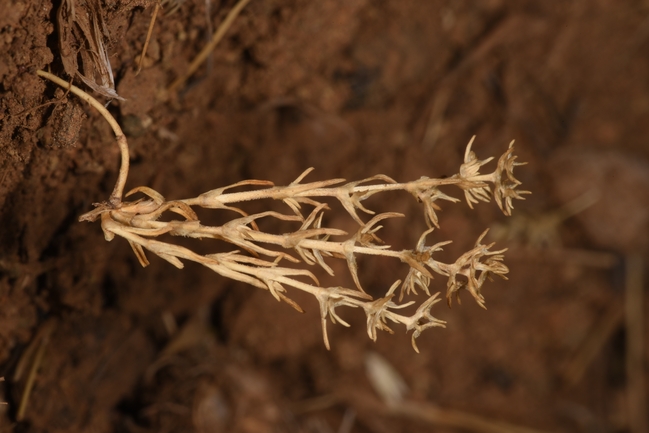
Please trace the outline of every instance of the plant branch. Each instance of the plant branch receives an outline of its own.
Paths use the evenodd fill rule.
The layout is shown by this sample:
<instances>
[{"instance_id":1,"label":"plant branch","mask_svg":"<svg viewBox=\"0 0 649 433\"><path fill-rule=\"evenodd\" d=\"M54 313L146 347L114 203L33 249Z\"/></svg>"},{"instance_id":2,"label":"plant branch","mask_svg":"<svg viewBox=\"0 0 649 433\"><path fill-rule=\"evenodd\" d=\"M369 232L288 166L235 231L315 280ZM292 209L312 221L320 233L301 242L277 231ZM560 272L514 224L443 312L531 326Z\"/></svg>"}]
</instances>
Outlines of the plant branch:
<instances>
[{"instance_id":1,"label":"plant branch","mask_svg":"<svg viewBox=\"0 0 649 433\"><path fill-rule=\"evenodd\" d=\"M126 138L117 122L107 109L95 99L84 91L77 87L48 72L41 70L36 70L36 74L51 81L81 98L95 108L106 120L114 131L121 156L121 162L118 179L109 200L110 206L117 207L121 204L123 192L129 171L129 151Z\"/></svg>"}]
</instances>

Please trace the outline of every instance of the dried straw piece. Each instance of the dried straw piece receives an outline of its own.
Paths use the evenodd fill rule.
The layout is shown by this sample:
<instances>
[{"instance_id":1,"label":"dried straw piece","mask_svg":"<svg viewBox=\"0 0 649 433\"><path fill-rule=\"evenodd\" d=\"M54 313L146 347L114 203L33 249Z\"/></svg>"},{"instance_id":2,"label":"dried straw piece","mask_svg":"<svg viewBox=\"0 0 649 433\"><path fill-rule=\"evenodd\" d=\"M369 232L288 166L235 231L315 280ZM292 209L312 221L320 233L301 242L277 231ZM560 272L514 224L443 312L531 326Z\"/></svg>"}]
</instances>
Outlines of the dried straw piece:
<instances>
[{"instance_id":1,"label":"dried straw piece","mask_svg":"<svg viewBox=\"0 0 649 433\"><path fill-rule=\"evenodd\" d=\"M103 41L109 37L99 0L63 0L57 12L57 24L59 36L59 50L65 72L71 77L78 77L87 85L99 94L108 98L123 100L116 92L114 79L107 49ZM78 56L81 57L82 73L79 66Z\"/></svg>"},{"instance_id":2,"label":"dried straw piece","mask_svg":"<svg viewBox=\"0 0 649 433\"><path fill-rule=\"evenodd\" d=\"M646 392L644 344L646 340L645 331L644 308L644 286L643 281L644 261L641 255L631 254L626 257L625 312L626 349L627 402L630 432L639 433L648 433L649 425L647 421L647 396Z\"/></svg>"},{"instance_id":3,"label":"dried straw piece","mask_svg":"<svg viewBox=\"0 0 649 433\"><path fill-rule=\"evenodd\" d=\"M160 7L160 3L156 2L152 16L149 25L144 45L139 59L138 60L138 65L135 73L136 77L141 71L147 51L148 47L152 34L157 15Z\"/></svg>"},{"instance_id":4,"label":"dried straw piece","mask_svg":"<svg viewBox=\"0 0 649 433\"><path fill-rule=\"evenodd\" d=\"M169 93L176 91L183 85L188 78L192 76L211 54L214 49L222 39L236 18L250 1L251 0L239 0L239 1L228 14L224 20L214 33L210 41L198 54L191 63L186 72L171 83L167 89ZM179 1L174 2L172 1L168 3L177 3L179 8Z\"/></svg>"}]
</instances>

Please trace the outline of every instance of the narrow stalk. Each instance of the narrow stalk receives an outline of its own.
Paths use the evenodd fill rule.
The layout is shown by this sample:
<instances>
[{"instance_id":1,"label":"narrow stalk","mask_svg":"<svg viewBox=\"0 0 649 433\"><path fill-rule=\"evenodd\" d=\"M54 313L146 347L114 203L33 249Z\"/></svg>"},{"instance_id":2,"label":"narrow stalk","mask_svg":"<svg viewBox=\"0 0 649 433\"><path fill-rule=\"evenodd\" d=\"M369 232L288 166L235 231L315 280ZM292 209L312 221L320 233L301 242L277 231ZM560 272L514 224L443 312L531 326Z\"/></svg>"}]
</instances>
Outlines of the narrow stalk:
<instances>
[{"instance_id":1,"label":"narrow stalk","mask_svg":"<svg viewBox=\"0 0 649 433\"><path fill-rule=\"evenodd\" d=\"M341 186L333 186L329 188L319 188L320 182L314 182L310 184L274 187L233 193L224 193L217 195L212 195L208 192L197 197L178 200L190 206L199 206L209 208L213 207L217 204L222 205L245 202L262 199L282 200L287 198L338 197L341 193ZM456 177L442 179L422 179L405 183L397 183L366 185L355 185L346 192L352 194L374 193L390 191L409 190L416 186L422 189L440 186L461 184L467 181ZM343 183L345 179L338 179L338 183Z\"/></svg>"},{"instance_id":2,"label":"narrow stalk","mask_svg":"<svg viewBox=\"0 0 649 433\"><path fill-rule=\"evenodd\" d=\"M628 414L630 431L634 433L647 433L649 429L647 421L647 397L646 393L644 344L645 340L644 305L644 287L643 280L644 262L641 255L628 255L626 261L625 313L626 331L626 366Z\"/></svg>"},{"instance_id":3,"label":"narrow stalk","mask_svg":"<svg viewBox=\"0 0 649 433\"><path fill-rule=\"evenodd\" d=\"M109 199L109 203L116 208L121 205L123 193L129 170L129 152L127 140L116 120L104 106L91 96L81 89L71 84L48 72L41 70L36 70L37 75L47 79L78 96L99 111L109 124L114 131L121 156L121 164L117 181L113 191Z\"/></svg>"},{"instance_id":4,"label":"narrow stalk","mask_svg":"<svg viewBox=\"0 0 649 433\"><path fill-rule=\"evenodd\" d=\"M222 39L236 18L244 8L251 0L240 0L228 14L223 22L213 35L211 40L194 59L185 73L172 82L172 84L167 88L170 93L178 90L188 78L192 76L204 61L208 58L210 54Z\"/></svg>"},{"instance_id":5,"label":"narrow stalk","mask_svg":"<svg viewBox=\"0 0 649 433\"><path fill-rule=\"evenodd\" d=\"M150 40L158 12L160 7L160 3L156 2L152 17L150 21L145 42L142 51L135 74L137 76L141 71L143 64L148 48Z\"/></svg>"}]
</instances>

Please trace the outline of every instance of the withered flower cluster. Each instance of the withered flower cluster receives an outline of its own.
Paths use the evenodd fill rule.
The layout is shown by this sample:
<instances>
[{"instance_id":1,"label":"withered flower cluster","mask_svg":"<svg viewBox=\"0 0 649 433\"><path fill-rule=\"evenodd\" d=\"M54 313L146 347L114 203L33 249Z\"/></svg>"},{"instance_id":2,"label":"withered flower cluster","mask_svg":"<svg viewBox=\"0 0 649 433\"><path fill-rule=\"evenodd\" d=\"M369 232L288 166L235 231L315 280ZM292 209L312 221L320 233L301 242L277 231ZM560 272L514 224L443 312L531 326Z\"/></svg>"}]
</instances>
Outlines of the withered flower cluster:
<instances>
[{"instance_id":1,"label":"withered flower cluster","mask_svg":"<svg viewBox=\"0 0 649 433\"><path fill-rule=\"evenodd\" d=\"M182 269L184 260L197 262L225 277L266 290L279 301L284 301L300 312L302 308L289 297L289 288L311 293L319 301L324 343L329 348L326 319L349 326L337 313L337 307L359 308L366 314L368 336L375 341L379 330L392 333L391 324L401 324L412 333L412 346L417 351L416 339L427 327L445 327L445 322L432 317L430 310L439 300L439 292L431 294L430 285L434 273L447 278L446 297L448 304L465 288L484 309L484 298L480 292L484 282L494 275L504 278L509 270L502 262L504 249L492 251L493 243L483 244L486 230L477 240L473 249L463 254L453 263L444 263L432 257L451 241L427 246L426 239L439 225L437 214L440 200L460 202L439 189L454 186L463 190L468 205L491 200L491 194L504 214L511 215L513 199L521 199L530 192L516 189L520 184L513 172L518 163L514 154L513 142L500 158L494 172L480 175L480 169L494 158L479 160L471 148L473 140L468 144L459 173L445 179L423 178L402 184L383 174L353 182L337 179L303 182L312 169L308 169L289 185L279 186L265 180L247 180L209 191L194 198L170 201L149 187L137 187L125 195L140 193L146 197L131 201L122 201L122 193L128 172L128 149L125 138L114 119L107 117L117 136L122 155L120 175L110 199L79 218L83 221L100 220L106 240L111 241L116 236L127 239L142 266L148 266L147 251ZM397 251L382 243L377 235L383 220L405 216L396 212L376 213L363 205L365 199L387 191L406 191L422 203L428 227L412 250ZM390 284L384 296L375 300L365 291L358 275L357 256L389 256L406 264L410 268L403 281L397 280ZM202 239L209 238L223 241L234 246L230 252L202 255L185 247L157 239L164 234ZM344 259L354 282L354 287L323 286L308 267L318 266L331 275L335 274L326 261ZM323 215L329 208L324 198L335 199L359 226L352 235L342 230L323 226ZM192 207L228 210L238 215L222 226L202 225ZM240 206L245 202L270 199L282 201L287 207L287 213L267 211L249 215ZM271 219L295 223L295 230L285 233L268 233L259 229L256 220ZM101 111L103 107L84 92L48 73L39 70L40 75L70 89ZM419 290L426 295L412 315L403 314L403 309L417 303L413 301L402 303L404 296L416 296ZM282 266L282 262L306 265L302 267ZM365 222L358 212L372 216Z\"/></svg>"}]
</instances>

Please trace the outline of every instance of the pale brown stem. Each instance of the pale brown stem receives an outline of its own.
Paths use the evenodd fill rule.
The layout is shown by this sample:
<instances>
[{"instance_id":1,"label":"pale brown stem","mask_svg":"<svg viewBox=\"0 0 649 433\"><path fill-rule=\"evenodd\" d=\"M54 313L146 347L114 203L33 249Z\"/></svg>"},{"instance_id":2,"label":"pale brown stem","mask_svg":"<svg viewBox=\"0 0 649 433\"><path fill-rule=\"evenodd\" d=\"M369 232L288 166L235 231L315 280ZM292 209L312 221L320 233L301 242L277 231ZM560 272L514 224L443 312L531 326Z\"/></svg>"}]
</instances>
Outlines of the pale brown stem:
<instances>
[{"instance_id":1,"label":"pale brown stem","mask_svg":"<svg viewBox=\"0 0 649 433\"><path fill-rule=\"evenodd\" d=\"M36 70L36 74L51 81L81 98L95 108L107 120L114 132L121 155L121 164L117 181L109 199L110 204L117 208L121 203L122 197L129 170L129 153L128 144L126 138L117 122L107 109L95 99L84 91L77 87L48 72L41 70Z\"/></svg>"},{"instance_id":2,"label":"pale brown stem","mask_svg":"<svg viewBox=\"0 0 649 433\"><path fill-rule=\"evenodd\" d=\"M308 189L308 185L300 185L268 188L257 190L222 194L217 197L208 197L209 193L195 198L178 200L190 206L213 207L211 203L228 204L244 202L262 199L269 199L282 200L288 198L337 197L342 193L340 187L324 188L313 187ZM416 186L422 189L433 187L448 185L456 185L467 181L460 178L448 178L446 179L426 179L405 183L398 183L367 185L361 185L351 188L348 192L352 194L357 193L381 192L386 191L410 190Z\"/></svg>"},{"instance_id":3,"label":"pale brown stem","mask_svg":"<svg viewBox=\"0 0 649 433\"><path fill-rule=\"evenodd\" d=\"M389 413L427 423L437 426L482 433L543 433L543 431L524 426L516 425L483 417L467 412L458 411L450 409L444 409L432 404L406 401L393 406L388 406Z\"/></svg>"},{"instance_id":4,"label":"pale brown stem","mask_svg":"<svg viewBox=\"0 0 649 433\"><path fill-rule=\"evenodd\" d=\"M136 77L141 71L142 67L146 54L152 33L157 15L160 7L160 3L156 2L152 17L149 25L147 35L142 51L138 64L138 67L135 73Z\"/></svg>"},{"instance_id":5,"label":"pale brown stem","mask_svg":"<svg viewBox=\"0 0 649 433\"><path fill-rule=\"evenodd\" d=\"M33 359L31 365L25 386L21 397L16 416L17 421L22 421L25 417L26 412L30 396L36 381L38 371L42 363L48 343L57 325L57 321L51 319L41 328L36 337L39 341L37 343L37 348Z\"/></svg>"},{"instance_id":6,"label":"pale brown stem","mask_svg":"<svg viewBox=\"0 0 649 433\"><path fill-rule=\"evenodd\" d=\"M316 296L320 293L329 289L298 281L289 277L278 275L272 275L272 269L256 268L237 263L221 263L217 260L208 258L195 253L187 248L176 246L170 247L169 245L162 242L144 238L123 229L119 223L115 222L109 218L103 221L104 227L113 233L135 243L140 245L156 254L163 253L179 258L199 263L211 269L224 277L249 284L262 289L267 289L266 285L258 279L268 273L267 278L282 284L293 287ZM362 306L365 302L349 297L348 302L354 305Z\"/></svg>"},{"instance_id":7,"label":"pale brown stem","mask_svg":"<svg viewBox=\"0 0 649 433\"><path fill-rule=\"evenodd\" d=\"M46 349L47 341L42 341L40 344L36 353L36 357L32 365L24 391L21 398L18 411L16 417L16 421L21 421L24 419L30 395L34 385L37 374L38 369L39 369Z\"/></svg>"},{"instance_id":8,"label":"pale brown stem","mask_svg":"<svg viewBox=\"0 0 649 433\"><path fill-rule=\"evenodd\" d=\"M610 339L612 335L621 324L624 314L623 310L619 304L615 303L610 305L605 313L596 322L592 330L572 357L563 367L561 373L565 386L568 388L575 386L582 380L588 368L596 357L601 353L602 349Z\"/></svg>"},{"instance_id":9,"label":"pale brown stem","mask_svg":"<svg viewBox=\"0 0 649 433\"><path fill-rule=\"evenodd\" d=\"M647 433L649 429L647 422L647 398L646 393L644 344L645 338L644 311L643 313L644 300L643 271L644 265L642 256L636 255L628 255L626 262L625 312L626 324L626 366L628 414L630 431L634 433Z\"/></svg>"},{"instance_id":10,"label":"pale brown stem","mask_svg":"<svg viewBox=\"0 0 649 433\"><path fill-rule=\"evenodd\" d=\"M223 22L213 35L211 40L194 59L185 73L174 81L172 83L168 88L169 93L176 91L191 75L193 75L203 62L208 58L210 54L222 39L238 15L249 2L251 0L240 0L228 14Z\"/></svg>"},{"instance_id":11,"label":"pale brown stem","mask_svg":"<svg viewBox=\"0 0 649 433\"><path fill-rule=\"evenodd\" d=\"M334 253L342 255L346 253L344 242L337 242L309 239L303 239L299 241L298 246L305 249ZM286 237L282 235L277 235L251 230L245 234L253 241L267 243L280 246L286 246ZM358 246L353 246L353 252L366 255L377 255L402 259L403 253L398 251L394 251L386 249L381 249Z\"/></svg>"}]
</instances>

